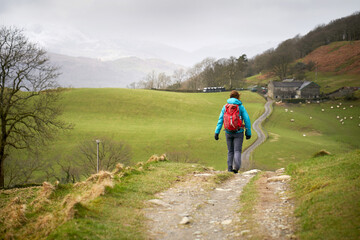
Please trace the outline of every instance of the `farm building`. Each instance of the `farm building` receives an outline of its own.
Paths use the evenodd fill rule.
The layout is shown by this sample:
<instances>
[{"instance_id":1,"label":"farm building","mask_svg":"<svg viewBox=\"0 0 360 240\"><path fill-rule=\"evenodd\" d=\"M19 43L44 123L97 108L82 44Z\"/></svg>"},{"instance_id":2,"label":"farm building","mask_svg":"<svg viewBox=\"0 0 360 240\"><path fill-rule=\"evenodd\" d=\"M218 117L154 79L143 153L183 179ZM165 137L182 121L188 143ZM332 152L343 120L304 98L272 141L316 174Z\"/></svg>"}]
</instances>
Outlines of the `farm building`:
<instances>
[{"instance_id":1,"label":"farm building","mask_svg":"<svg viewBox=\"0 0 360 240\"><path fill-rule=\"evenodd\" d=\"M289 99L300 98L309 99L318 98L320 95L320 86L313 82L307 81L296 81L287 79L287 80L280 82L275 81L271 81L268 85L268 96L274 99Z\"/></svg>"}]
</instances>

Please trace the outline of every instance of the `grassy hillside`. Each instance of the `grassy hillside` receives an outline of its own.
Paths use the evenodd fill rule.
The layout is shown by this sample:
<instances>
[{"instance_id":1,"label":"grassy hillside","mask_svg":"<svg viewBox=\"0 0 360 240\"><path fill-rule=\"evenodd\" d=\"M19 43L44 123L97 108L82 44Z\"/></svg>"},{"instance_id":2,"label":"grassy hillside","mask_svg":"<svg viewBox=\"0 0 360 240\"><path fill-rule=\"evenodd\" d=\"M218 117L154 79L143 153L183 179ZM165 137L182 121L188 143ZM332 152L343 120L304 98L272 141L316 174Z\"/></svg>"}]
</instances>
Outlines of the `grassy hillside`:
<instances>
[{"instance_id":1,"label":"grassy hillside","mask_svg":"<svg viewBox=\"0 0 360 240\"><path fill-rule=\"evenodd\" d=\"M311 61L316 63L316 68L312 71L306 73L306 80L313 81L317 83L321 88L321 92L328 93L344 86L349 86L360 87L360 41L342 41L340 42L334 42L328 45L322 46L312 52L302 59L298 59L297 61L308 63ZM266 85L271 80L278 80L277 78L267 73L263 73L247 78L245 83L248 85L252 85L256 84L261 85Z\"/></svg>"},{"instance_id":2,"label":"grassy hillside","mask_svg":"<svg viewBox=\"0 0 360 240\"><path fill-rule=\"evenodd\" d=\"M359 223L360 223L360 156L360 150L349 153L313 158L289 166L288 171L292 177L292 186L295 191L296 205L296 209L295 213L299 220L298 223L299 227L296 235L301 239L359 239L360 233Z\"/></svg>"},{"instance_id":3,"label":"grassy hillside","mask_svg":"<svg viewBox=\"0 0 360 240\"><path fill-rule=\"evenodd\" d=\"M202 94L165 92L146 90L114 89L72 89L64 93L62 104L64 108L63 119L76 125L73 130L60 136L60 140L52 145L49 155L63 155L62 159L70 155L80 142L86 139L93 139L96 149L95 139L100 139L105 136L120 141L124 141L132 147L133 162L137 162L155 153L159 154L166 153L192 161L197 160L214 167L222 169L226 168L226 147L225 136L221 132L219 141L214 141L214 130L222 107L228 97L229 93L212 93ZM265 100L258 95L248 92L243 92L241 98L253 122L263 111ZM256 138L256 134L252 140L244 142L245 147Z\"/></svg>"},{"instance_id":4,"label":"grassy hillside","mask_svg":"<svg viewBox=\"0 0 360 240\"><path fill-rule=\"evenodd\" d=\"M85 181L74 184L54 184L44 183L42 187L5 190L0 190L0 239L146 239L146 227L144 223L145 218L139 210L145 207L146 200L155 198L154 194L170 187L174 182L179 181L183 175L197 171L206 171L210 170L195 164L167 162L166 158L153 156L148 161L137 164L135 168L124 168L120 165L112 172L102 172L92 176ZM222 174L209 178L209 188L226 177Z\"/></svg>"},{"instance_id":5,"label":"grassy hillside","mask_svg":"<svg viewBox=\"0 0 360 240\"><path fill-rule=\"evenodd\" d=\"M256 149L253 155L253 160L256 167L267 169L276 169L285 166L289 163L302 161L311 157L317 152L324 149L333 153L344 153L360 148L360 101L353 101L349 102L333 102L306 104L293 104L275 105L273 113L263 127L268 133L269 137L267 141ZM294 118L294 122L290 121Z\"/></svg>"}]
</instances>

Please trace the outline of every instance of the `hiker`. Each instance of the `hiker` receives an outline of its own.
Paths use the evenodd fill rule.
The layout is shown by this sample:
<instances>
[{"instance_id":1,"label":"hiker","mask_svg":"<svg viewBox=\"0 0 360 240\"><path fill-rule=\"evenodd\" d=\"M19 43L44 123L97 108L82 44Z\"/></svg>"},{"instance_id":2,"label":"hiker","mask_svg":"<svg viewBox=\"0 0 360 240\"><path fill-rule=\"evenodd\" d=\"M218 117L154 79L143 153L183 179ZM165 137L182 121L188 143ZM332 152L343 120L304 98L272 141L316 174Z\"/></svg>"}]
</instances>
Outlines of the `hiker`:
<instances>
[{"instance_id":1,"label":"hiker","mask_svg":"<svg viewBox=\"0 0 360 240\"><path fill-rule=\"evenodd\" d=\"M224 124L226 140L227 141L228 153L227 163L229 172L237 173L241 166L241 157L242 147L244 135L244 131L247 140L251 138L251 124L249 116L245 108L242 103L239 99L240 95L237 91L233 90L230 94L230 98L227 100L227 104L224 105L221 111L217 125L215 131L215 140L219 140L219 134L221 130L223 124ZM239 114L239 119L234 119L237 114L234 114L234 117L229 115L230 108L235 109Z\"/></svg>"}]
</instances>

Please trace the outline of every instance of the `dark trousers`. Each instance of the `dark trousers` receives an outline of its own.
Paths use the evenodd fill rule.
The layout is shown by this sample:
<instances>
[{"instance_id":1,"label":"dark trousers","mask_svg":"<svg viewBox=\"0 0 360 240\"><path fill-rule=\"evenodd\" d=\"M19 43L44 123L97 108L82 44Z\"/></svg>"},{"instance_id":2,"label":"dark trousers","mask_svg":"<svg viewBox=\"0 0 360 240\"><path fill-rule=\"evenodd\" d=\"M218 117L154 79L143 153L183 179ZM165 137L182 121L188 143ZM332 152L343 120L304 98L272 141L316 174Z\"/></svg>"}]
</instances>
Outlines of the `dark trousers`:
<instances>
[{"instance_id":1,"label":"dark trousers","mask_svg":"<svg viewBox=\"0 0 360 240\"><path fill-rule=\"evenodd\" d=\"M225 133L226 137L227 144L228 150L228 160L227 158L228 171L237 170L239 170L241 166L241 157L242 147L244 134L245 133L242 132L238 133Z\"/></svg>"}]
</instances>

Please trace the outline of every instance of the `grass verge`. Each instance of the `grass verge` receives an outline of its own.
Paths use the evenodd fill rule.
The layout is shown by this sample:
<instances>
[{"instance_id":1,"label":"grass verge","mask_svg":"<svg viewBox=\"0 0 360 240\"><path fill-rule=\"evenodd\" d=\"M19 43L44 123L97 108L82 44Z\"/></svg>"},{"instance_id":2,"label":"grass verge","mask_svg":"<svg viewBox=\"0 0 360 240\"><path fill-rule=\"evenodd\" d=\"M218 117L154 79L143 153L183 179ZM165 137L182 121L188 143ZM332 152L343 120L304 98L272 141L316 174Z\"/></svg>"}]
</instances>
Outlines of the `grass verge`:
<instances>
[{"instance_id":1,"label":"grass verge","mask_svg":"<svg viewBox=\"0 0 360 240\"><path fill-rule=\"evenodd\" d=\"M241 207L239 211L239 213L242 217L242 221L238 227L239 229L243 229L250 230L254 239L261 236L256 236L256 235L252 229L256 229L256 224L259 224L254 220L253 215L255 213L255 209L254 209L257 202L258 196L259 196L256 185L256 181L261 178L262 174L264 174L264 172L258 172L254 177L250 179L249 183L245 186L244 187L241 195L240 196L240 203Z\"/></svg>"},{"instance_id":2,"label":"grass verge","mask_svg":"<svg viewBox=\"0 0 360 240\"><path fill-rule=\"evenodd\" d=\"M360 151L358 150L346 154L331 156L326 156L314 158L294 164L288 165L288 172L292 177L291 183L297 200L295 214L298 219L299 228L296 235L301 239L359 239L360 231Z\"/></svg>"},{"instance_id":3,"label":"grass verge","mask_svg":"<svg viewBox=\"0 0 360 240\"><path fill-rule=\"evenodd\" d=\"M112 172L101 172L90 177L85 181L74 184L54 185L47 183L40 187L5 190L0 191L0 239L146 239L147 226L145 224L145 218L141 211L146 206L146 201L155 197L155 193L165 190L176 182L186 179L185 175L189 173L204 172L211 169L203 167L198 164L182 163L168 161L163 157L152 156L146 163L140 162L134 168L119 166ZM229 179L234 174L220 173L209 179L209 185L215 185Z\"/></svg>"}]
</instances>

